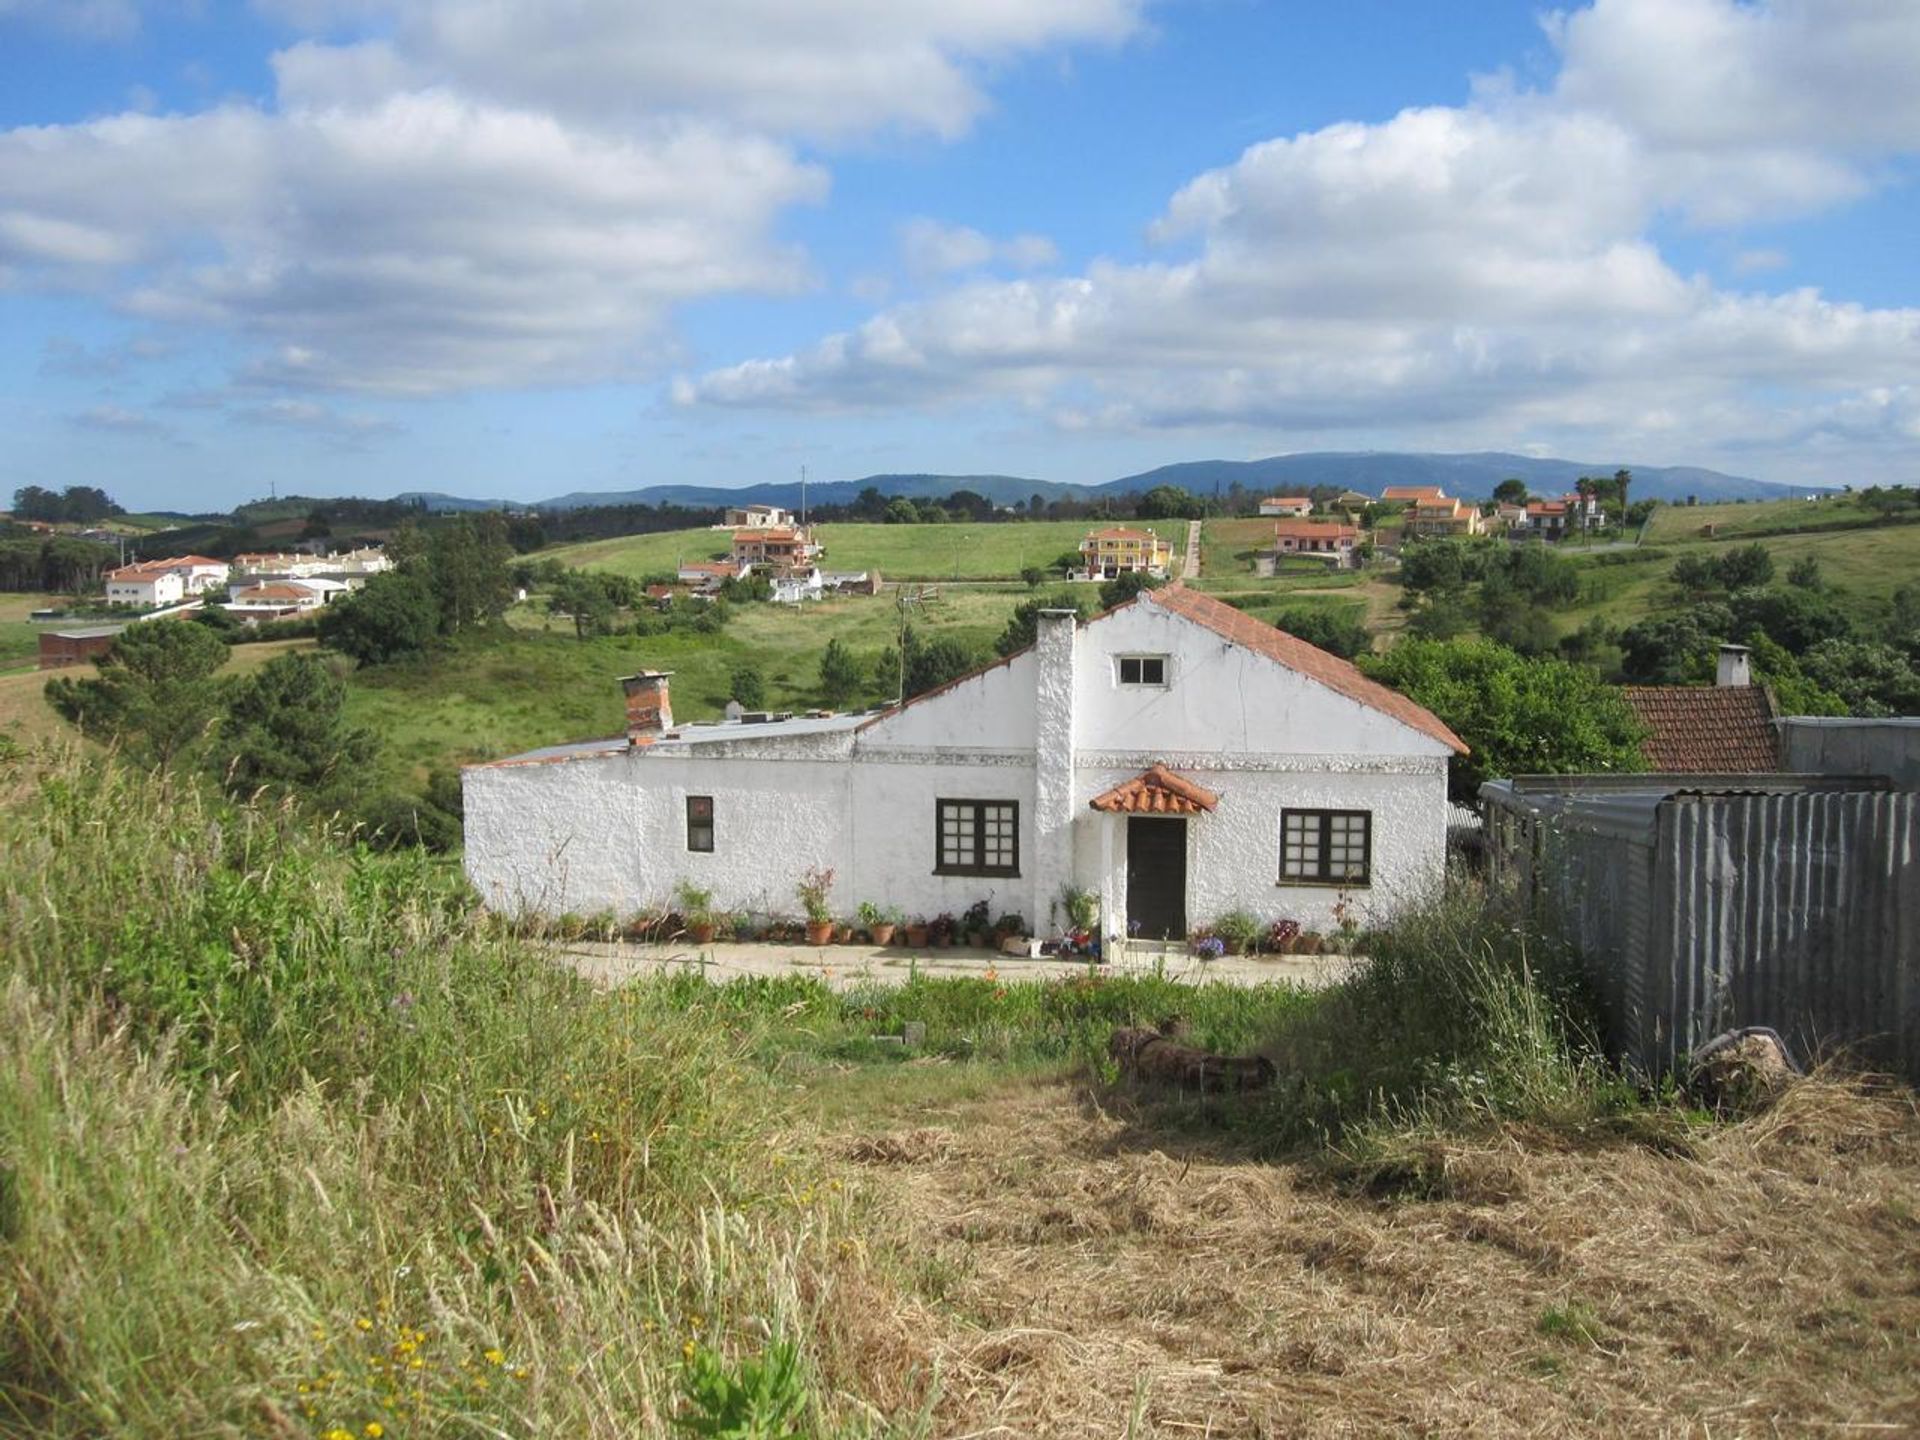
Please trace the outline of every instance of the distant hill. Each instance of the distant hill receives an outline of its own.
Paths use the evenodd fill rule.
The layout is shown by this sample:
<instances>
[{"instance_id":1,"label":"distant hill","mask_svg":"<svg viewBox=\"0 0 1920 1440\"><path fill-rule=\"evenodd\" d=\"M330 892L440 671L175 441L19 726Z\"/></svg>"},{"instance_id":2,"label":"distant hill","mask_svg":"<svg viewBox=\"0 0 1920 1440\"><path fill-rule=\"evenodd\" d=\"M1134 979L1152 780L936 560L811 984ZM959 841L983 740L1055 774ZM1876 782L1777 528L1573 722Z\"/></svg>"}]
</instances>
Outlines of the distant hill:
<instances>
[{"instance_id":1,"label":"distant hill","mask_svg":"<svg viewBox=\"0 0 1920 1440\"><path fill-rule=\"evenodd\" d=\"M940 497L961 489L972 490L1003 506L1040 494L1045 499L1094 497L1144 491L1160 485L1176 485L1203 496L1240 484L1248 490L1302 489L1326 484L1374 495L1393 485L1438 485L1462 499L1486 499L1503 478L1520 478L1536 493L1556 495L1570 489L1581 476L1609 476L1622 467L1633 472L1632 498L1684 503L1690 495L1700 502L1782 499L1791 494L1831 493L1828 487L1786 486L1694 467L1657 467L1617 461L1587 463L1498 452L1451 454L1411 452L1328 452L1287 455L1248 461L1208 460L1171 464L1092 486L1006 475L892 473L809 484L806 495L812 504L847 504L870 486L888 496ZM674 505L700 509L760 502L798 509L801 489L797 481L738 487L659 485L618 492L577 491L530 503L526 508L562 510L593 506ZM434 510L479 510L513 503L470 499L431 492L411 492L395 498Z\"/></svg>"},{"instance_id":2,"label":"distant hill","mask_svg":"<svg viewBox=\"0 0 1920 1440\"><path fill-rule=\"evenodd\" d=\"M1160 467L1095 486L1096 493L1115 494L1144 491L1159 485L1175 485L1204 496L1238 483L1250 490L1305 489L1315 485L1331 485L1377 496L1389 485L1438 485L1458 499L1486 499L1502 479L1519 478L1538 494L1558 494L1570 489L1581 476L1610 476L1622 467L1632 472L1632 498L1684 503L1690 495L1702 503L1751 499L1782 499L1793 493L1816 493L1821 487L1789 487L1694 467L1653 467L1623 461L1586 463L1497 452L1442 454L1410 452L1330 452L1297 454L1250 461L1196 461Z\"/></svg>"}]
</instances>

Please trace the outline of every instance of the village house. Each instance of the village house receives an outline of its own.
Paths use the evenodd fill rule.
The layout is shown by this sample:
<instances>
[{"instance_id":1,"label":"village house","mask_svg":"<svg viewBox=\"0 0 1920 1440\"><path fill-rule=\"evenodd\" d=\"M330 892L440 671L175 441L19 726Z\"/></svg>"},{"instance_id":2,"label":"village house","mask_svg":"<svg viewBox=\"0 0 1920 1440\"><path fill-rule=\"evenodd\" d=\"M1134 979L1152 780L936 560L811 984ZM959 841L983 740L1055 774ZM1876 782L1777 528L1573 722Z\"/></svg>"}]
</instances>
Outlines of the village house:
<instances>
[{"instance_id":1,"label":"village house","mask_svg":"<svg viewBox=\"0 0 1920 1440\"><path fill-rule=\"evenodd\" d=\"M1442 884L1448 815L1447 759L1466 748L1437 717L1336 657L1178 583L1079 623L1070 611L1042 612L1034 645L905 703L875 712L675 724L665 673L629 676L627 734L532 752L463 771L466 874L488 905L509 913L636 913L671 907L681 881L712 891L721 909L762 915L795 913L795 884L810 866L834 870L833 908L844 916L864 900L931 917L986 900L995 913L1020 912L1040 935L1062 931L1067 893L1098 896L1105 936L1180 937L1232 910L1321 930L1378 920Z\"/></svg>"},{"instance_id":2,"label":"village house","mask_svg":"<svg viewBox=\"0 0 1920 1440\"><path fill-rule=\"evenodd\" d=\"M1410 505L1404 516L1404 530L1407 535L1428 537L1473 536L1484 532L1483 519L1478 507L1454 497L1424 498Z\"/></svg>"},{"instance_id":3,"label":"village house","mask_svg":"<svg viewBox=\"0 0 1920 1440\"><path fill-rule=\"evenodd\" d=\"M696 595L716 593L727 581L745 578L751 571L751 565L729 559L710 561L684 561L679 564L676 574L678 581L689 586Z\"/></svg>"},{"instance_id":4,"label":"village house","mask_svg":"<svg viewBox=\"0 0 1920 1440\"><path fill-rule=\"evenodd\" d=\"M230 569L226 562L195 555L137 562L106 571L106 601L111 605L151 607L175 604L189 596L195 596L226 585Z\"/></svg>"},{"instance_id":5,"label":"village house","mask_svg":"<svg viewBox=\"0 0 1920 1440\"><path fill-rule=\"evenodd\" d=\"M810 531L795 527L763 527L755 526L737 530L733 533L731 554L735 566L764 572L776 577L787 577L810 570L823 551L814 541Z\"/></svg>"},{"instance_id":6,"label":"village house","mask_svg":"<svg viewBox=\"0 0 1920 1440\"><path fill-rule=\"evenodd\" d=\"M716 528L741 529L795 529L796 518L793 512L776 506L761 504L754 504L740 507L730 507L726 510L724 525Z\"/></svg>"},{"instance_id":7,"label":"village house","mask_svg":"<svg viewBox=\"0 0 1920 1440\"><path fill-rule=\"evenodd\" d=\"M314 577L298 581L284 580L267 581L233 590L225 607L230 614L254 621L295 616L321 607L352 588L345 582Z\"/></svg>"},{"instance_id":8,"label":"village house","mask_svg":"<svg viewBox=\"0 0 1920 1440\"><path fill-rule=\"evenodd\" d=\"M1078 546L1082 558L1079 576L1091 580L1112 579L1123 573L1141 572L1164 577L1171 562L1172 550L1170 542L1160 539L1151 528L1110 527L1089 532Z\"/></svg>"},{"instance_id":9,"label":"village house","mask_svg":"<svg viewBox=\"0 0 1920 1440\"><path fill-rule=\"evenodd\" d=\"M1274 545L1267 555L1268 564L1262 566L1256 558L1256 568L1272 574L1272 561L1292 555L1312 556L1326 560L1335 568L1350 568L1354 562L1355 548L1360 539L1360 532L1355 526L1296 520L1284 520L1276 523L1274 529Z\"/></svg>"},{"instance_id":10,"label":"village house","mask_svg":"<svg viewBox=\"0 0 1920 1440\"><path fill-rule=\"evenodd\" d=\"M1258 512L1261 517L1305 517L1311 514L1313 507L1310 497L1296 496L1292 497L1267 497L1259 502Z\"/></svg>"},{"instance_id":11,"label":"village house","mask_svg":"<svg viewBox=\"0 0 1920 1440\"><path fill-rule=\"evenodd\" d=\"M1568 520L1568 507L1564 501L1530 501L1526 506L1526 523L1523 531L1519 532L1549 540L1559 540L1565 536Z\"/></svg>"},{"instance_id":12,"label":"village house","mask_svg":"<svg viewBox=\"0 0 1920 1440\"><path fill-rule=\"evenodd\" d=\"M1433 485L1403 485L1385 487L1381 499L1387 502L1398 502L1411 505L1422 502L1441 502L1447 498L1441 486Z\"/></svg>"},{"instance_id":13,"label":"village house","mask_svg":"<svg viewBox=\"0 0 1920 1440\"><path fill-rule=\"evenodd\" d=\"M1750 652L1745 646L1724 644L1719 647L1714 686L1622 686L1620 692L1646 731L1641 747L1649 769L1655 772L1713 774L1773 772L1781 769L1777 713L1769 689L1752 683Z\"/></svg>"}]
</instances>

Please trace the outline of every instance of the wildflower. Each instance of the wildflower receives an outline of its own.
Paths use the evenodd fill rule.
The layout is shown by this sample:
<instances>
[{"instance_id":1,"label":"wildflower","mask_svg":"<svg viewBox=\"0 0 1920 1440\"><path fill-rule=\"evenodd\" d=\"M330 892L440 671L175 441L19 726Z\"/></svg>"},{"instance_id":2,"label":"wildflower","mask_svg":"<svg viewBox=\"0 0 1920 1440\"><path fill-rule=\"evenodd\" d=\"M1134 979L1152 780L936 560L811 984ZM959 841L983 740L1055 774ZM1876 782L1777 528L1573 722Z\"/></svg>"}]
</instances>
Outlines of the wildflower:
<instances>
[{"instance_id":1,"label":"wildflower","mask_svg":"<svg viewBox=\"0 0 1920 1440\"><path fill-rule=\"evenodd\" d=\"M498 1348L489 1348L484 1353L484 1358L490 1363L496 1366L502 1365L504 1361L504 1352Z\"/></svg>"},{"instance_id":2,"label":"wildflower","mask_svg":"<svg viewBox=\"0 0 1920 1440\"><path fill-rule=\"evenodd\" d=\"M370 1440L379 1440L385 1433L383 1425L378 1421L370 1421L365 1425L363 1433Z\"/></svg>"},{"instance_id":3,"label":"wildflower","mask_svg":"<svg viewBox=\"0 0 1920 1440\"><path fill-rule=\"evenodd\" d=\"M363 1317L357 1318L354 1323L356 1328L363 1333L370 1332L373 1328L373 1323L371 1319Z\"/></svg>"},{"instance_id":4,"label":"wildflower","mask_svg":"<svg viewBox=\"0 0 1920 1440\"><path fill-rule=\"evenodd\" d=\"M692 1360L697 1351L697 1345L694 1340L690 1339L683 1343L682 1350L683 1357L688 1361Z\"/></svg>"}]
</instances>

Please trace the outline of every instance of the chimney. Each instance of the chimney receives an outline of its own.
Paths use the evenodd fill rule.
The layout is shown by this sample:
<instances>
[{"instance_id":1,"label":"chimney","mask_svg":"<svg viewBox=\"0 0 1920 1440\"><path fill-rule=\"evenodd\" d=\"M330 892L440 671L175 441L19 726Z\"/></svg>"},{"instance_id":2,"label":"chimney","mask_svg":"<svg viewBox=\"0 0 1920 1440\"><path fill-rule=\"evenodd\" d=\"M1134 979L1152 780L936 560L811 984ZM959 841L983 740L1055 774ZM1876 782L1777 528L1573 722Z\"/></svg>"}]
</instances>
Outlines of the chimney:
<instances>
[{"instance_id":1,"label":"chimney","mask_svg":"<svg viewBox=\"0 0 1920 1440\"><path fill-rule=\"evenodd\" d=\"M668 682L672 672L655 672L644 671L621 680L625 694L627 734L631 746L649 745L672 727Z\"/></svg>"},{"instance_id":2,"label":"chimney","mask_svg":"<svg viewBox=\"0 0 1920 1440\"><path fill-rule=\"evenodd\" d=\"M1043 927L1057 896L1072 877L1072 828L1076 813L1074 805L1075 739L1075 657L1078 617L1071 609L1043 609L1038 614L1035 650L1037 676L1035 802L1031 828L1035 845L1033 909Z\"/></svg>"},{"instance_id":3,"label":"chimney","mask_svg":"<svg viewBox=\"0 0 1920 1440\"><path fill-rule=\"evenodd\" d=\"M1716 686L1724 688L1737 688L1751 686L1750 650L1744 646L1726 644L1719 646L1717 663Z\"/></svg>"}]
</instances>

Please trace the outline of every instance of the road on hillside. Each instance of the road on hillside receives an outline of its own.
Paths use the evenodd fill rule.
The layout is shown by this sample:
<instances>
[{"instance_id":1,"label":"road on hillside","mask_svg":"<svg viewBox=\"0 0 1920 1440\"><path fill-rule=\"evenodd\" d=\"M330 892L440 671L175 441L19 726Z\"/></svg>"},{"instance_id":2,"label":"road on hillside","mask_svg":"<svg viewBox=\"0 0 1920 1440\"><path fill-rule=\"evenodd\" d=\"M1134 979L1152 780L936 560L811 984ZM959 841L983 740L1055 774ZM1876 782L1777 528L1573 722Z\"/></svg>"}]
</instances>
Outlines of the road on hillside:
<instances>
[{"instance_id":1,"label":"road on hillside","mask_svg":"<svg viewBox=\"0 0 1920 1440\"><path fill-rule=\"evenodd\" d=\"M1197 520L1189 521L1188 527L1185 558L1181 578L1192 580L1200 578L1200 554L1201 522Z\"/></svg>"}]
</instances>

